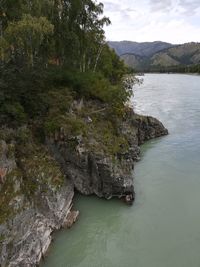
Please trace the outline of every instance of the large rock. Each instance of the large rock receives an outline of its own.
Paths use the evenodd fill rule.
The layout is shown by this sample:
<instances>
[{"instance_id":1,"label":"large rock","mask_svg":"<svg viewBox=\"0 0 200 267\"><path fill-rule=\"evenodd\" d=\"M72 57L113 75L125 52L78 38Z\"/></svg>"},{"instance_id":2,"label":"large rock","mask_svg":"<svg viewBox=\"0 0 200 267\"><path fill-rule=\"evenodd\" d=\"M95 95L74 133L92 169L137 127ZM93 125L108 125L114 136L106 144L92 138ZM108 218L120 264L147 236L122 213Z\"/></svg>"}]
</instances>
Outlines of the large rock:
<instances>
[{"instance_id":1,"label":"large rock","mask_svg":"<svg viewBox=\"0 0 200 267\"><path fill-rule=\"evenodd\" d=\"M74 193L74 187L70 180L63 176L56 162L48 153L45 147L36 146L32 143L30 135L29 143L18 149L18 157L15 159L15 146L14 142L10 142L0 141L0 172L2 179L0 187L0 267L30 267L38 265L42 257L46 252L52 240L52 232L69 223L68 219L71 224L71 217L72 201Z\"/></svg>"},{"instance_id":2,"label":"large rock","mask_svg":"<svg viewBox=\"0 0 200 267\"><path fill-rule=\"evenodd\" d=\"M69 139L64 142L56 142L53 140L47 140L48 145L55 157L61 164L67 176L69 176L74 184L76 189L83 194L88 195L95 194L100 197L109 198L116 196L122 196L128 194L133 193L133 184L131 172L133 169L133 160L131 154L117 156L113 158L104 154L103 152L99 151L95 153L88 150L87 146L83 143L81 137L71 140ZM76 146L74 147L72 146L72 142Z\"/></svg>"},{"instance_id":3,"label":"large rock","mask_svg":"<svg viewBox=\"0 0 200 267\"><path fill-rule=\"evenodd\" d=\"M71 136L65 135L62 129L52 137L47 138L47 146L51 152L51 156L45 146L36 145L31 138L31 133L27 133L25 127L22 131L21 137L25 136L29 138L17 148L17 153L15 153L15 141L0 141L0 207L1 211L0 216L0 267L29 267L36 266L46 252L52 240L52 232L63 227L71 227L72 223L76 220L78 213L71 210L74 191L74 187L83 194L88 195L95 194L100 197L108 199L114 197L123 198L128 203L132 203L135 197L133 181L133 176L134 162L139 159L140 150L139 146L147 140L167 134L168 132L160 122L154 118L136 115L132 110L128 111L124 119L118 122L118 131L117 136L122 136L126 141L127 147L112 154L107 153L101 148L103 143L98 139L91 135L87 141L81 136ZM10 136L7 140L13 140Z\"/></svg>"},{"instance_id":4,"label":"large rock","mask_svg":"<svg viewBox=\"0 0 200 267\"><path fill-rule=\"evenodd\" d=\"M63 135L63 132L56 135L56 140L53 138L47 138L47 144L51 152L62 167L66 175L70 177L76 189L83 194L88 195L95 194L100 197L103 197L108 199L112 197L120 197L118 198L129 196L131 200L134 200L133 172L134 166L134 162L139 159L140 150L139 146L147 140L165 135L169 133L160 122L155 118L136 115L131 109L127 112L126 116L119 126L119 134L123 136L127 140L129 145L126 151L117 153L113 155L106 154L103 150L100 149L101 144L98 145L99 150L90 149L97 140L90 139L89 144L80 136L70 138Z\"/></svg>"},{"instance_id":5,"label":"large rock","mask_svg":"<svg viewBox=\"0 0 200 267\"><path fill-rule=\"evenodd\" d=\"M42 205L39 208L29 203L24 203L23 210L5 224L0 226L0 234L5 237L1 244L0 266L5 267L29 267L36 266L47 251L52 240L52 232L61 228L66 223L71 210L73 195L73 187L69 184L68 184L56 193L54 192L49 193L40 199Z\"/></svg>"}]
</instances>

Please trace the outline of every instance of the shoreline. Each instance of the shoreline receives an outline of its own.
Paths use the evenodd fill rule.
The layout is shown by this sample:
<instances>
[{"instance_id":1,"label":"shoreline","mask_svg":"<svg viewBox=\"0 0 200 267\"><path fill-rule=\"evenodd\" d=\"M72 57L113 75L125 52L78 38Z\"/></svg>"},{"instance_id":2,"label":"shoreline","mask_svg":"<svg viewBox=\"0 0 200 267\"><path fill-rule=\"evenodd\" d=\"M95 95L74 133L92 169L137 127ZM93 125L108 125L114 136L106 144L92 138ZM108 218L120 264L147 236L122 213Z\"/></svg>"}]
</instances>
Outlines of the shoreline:
<instances>
[{"instance_id":1,"label":"shoreline","mask_svg":"<svg viewBox=\"0 0 200 267\"><path fill-rule=\"evenodd\" d=\"M0 138L4 148L0 160L5 166L9 166L9 170L4 183L13 182L15 195L11 191L12 201L12 210L16 210L16 214L13 214L11 219L5 221L0 227L0 235L7 237L1 240L0 247L2 253L0 259L1 267L7 267L24 266L28 267L37 266L47 251L52 241L52 234L55 230L59 230L64 226L72 226L78 215L78 211L74 213L72 209L74 192L75 189L84 195L96 195L101 198L109 199L114 197L117 198L127 198L131 195L133 201L135 196L132 170L133 172L135 161L139 159L140 150L139 146L151 139L163 136L169 133L160 121L150 116L144 116L135 114L132 109L129 109L124 119L119 122L118 129L120 135L127 139L128 146L119 147L120 149L114 157L101 150L102 144L102 138L97 142L98 139L94 140L94 132L88 133L90 144L79 136L67 138L62 129L54 135L46 139L46 146L40 146L34 143L29 132L29 142L21 147L27 156L19 159L13 154L8 154L11 144L9 140L14 140L16 133L8 129L2 131L13 133L10 137L6 134L8 140ZM27 197L24 191L23 186L22 170L29 175L29 180L33 176L33 184L30 184L30 190L35 190L30 201ZM35 188L35 179L41 184ZM27 127L22 130L28 131ZM15 163L21 161L20 165ZM88 122L89 126L93 122ZM13 147L13 151L17 148Z\"/></svg>"}]
</instances>

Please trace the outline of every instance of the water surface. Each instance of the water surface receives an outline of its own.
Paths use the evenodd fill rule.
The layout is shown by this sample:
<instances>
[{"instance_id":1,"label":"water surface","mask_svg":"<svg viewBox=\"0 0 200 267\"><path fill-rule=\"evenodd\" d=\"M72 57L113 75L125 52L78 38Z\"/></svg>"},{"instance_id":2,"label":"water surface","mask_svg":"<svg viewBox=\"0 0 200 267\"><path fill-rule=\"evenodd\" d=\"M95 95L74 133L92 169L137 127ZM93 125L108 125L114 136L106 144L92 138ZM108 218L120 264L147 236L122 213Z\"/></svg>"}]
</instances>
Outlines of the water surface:
<instances>
[{"instance_id":1,"label":"water surface","mask_svg":"<svg viewBox=\"0 0 200 267\"><path fill-rule=\"evenodd\" d=\"M55 236L55 241L51 247L47 258L41 266L46 267L149 267L200 267L200 261L200 77L189 75L147 74L144 78L144 83L134 88L135 94L134 105L137 112L154 116L160 119L169 130L170 135L146 143L142 148L142 160L136 164L135 173L136 202L132 207L128 207L116 200L107 201L92 197L77 197L75 203L76 208L81 212L79 220L71 230L58 232Z\"/></svg>"}]
</instances>

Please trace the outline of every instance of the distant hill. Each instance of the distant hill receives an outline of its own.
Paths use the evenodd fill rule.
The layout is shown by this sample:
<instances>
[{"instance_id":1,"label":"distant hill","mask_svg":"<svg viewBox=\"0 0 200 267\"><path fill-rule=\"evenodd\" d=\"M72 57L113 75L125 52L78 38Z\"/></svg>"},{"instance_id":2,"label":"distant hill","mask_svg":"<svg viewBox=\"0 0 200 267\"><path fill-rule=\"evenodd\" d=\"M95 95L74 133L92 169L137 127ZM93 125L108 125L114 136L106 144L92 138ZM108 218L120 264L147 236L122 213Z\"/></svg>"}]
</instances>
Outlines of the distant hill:
<instances>
[{"instance_id":1,"label":"distant hill","mask_svg":"<svg viewBox=\"0 0 200 267\"><path fill-rule=\"evenodd\" d=\"M131 67L137 71L146 71L144 70L149 69L149 58L147 57L143 57L138 55L132 54L124 54L120 56L122 60L123 59L125 63L125 64Z\"/></svg>"},{"instance_id":2,"label":"distant hill","mask_svg":"<svg viewBox=\"0 0 200 267\"><path fill-rule=\"evenodd\" d=\"M151 42L146 42L142 43L127 41L122 41L120 42L108 42L109 46L114 49L119 56L120 56L124 54L133 54L144 57L148 57L151 56L157 52L167 48L169 48L173 46L172 44L159 41Z\"/></svg>"},{"instance_id":3,"label":"distant hill","mask_svg":"<svg viewBox=\"0 0 200 267\"><path fill-rule=\"evenodd\" d=\"M155 54L151 57L151 65L157 66L159 65L168 67L169 66L180 65L184 65L199 64L200 62L200 43L187 43L185 44L176 46L159 52Z\"/></svg>"},{"instance_id":4,"label":"distant hill","mask_svg":"<svg viewBox=\"0 0 200 267\"><path fill-rule=\"evenodd\" d=\"M139 43L123 41L124 42L109 42L110 47L114 48L117 53L125 62L129 66L139 71L151 71L169 69L174 69L186 66L191 66L200 64L200 43L188 43L180 45L173 45L166 43L159 42L147 43Z\"/></svg>"}]
</instances>

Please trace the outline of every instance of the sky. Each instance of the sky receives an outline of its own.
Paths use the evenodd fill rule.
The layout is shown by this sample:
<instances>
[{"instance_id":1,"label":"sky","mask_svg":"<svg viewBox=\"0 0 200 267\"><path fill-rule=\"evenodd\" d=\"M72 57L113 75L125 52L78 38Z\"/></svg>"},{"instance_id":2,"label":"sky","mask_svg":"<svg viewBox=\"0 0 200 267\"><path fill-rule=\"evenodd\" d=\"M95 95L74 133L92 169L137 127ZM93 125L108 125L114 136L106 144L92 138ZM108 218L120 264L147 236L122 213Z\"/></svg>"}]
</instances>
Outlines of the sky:
<instances>
[{"instance_id":1,"label":"sky","mask_svg":"<svg viewBox=\"0 0 200 267\"><path fill-rule=\"evenodd\" d=\"M189 42L200 42L200 0L100 0L104 5L104 15L109 17L112 23L110 26L105 28L106 36L107 40L112 41L118 41L127 40L140 42L151 41L163 41L178 44Z\"/></svg>"}]
</instances>

